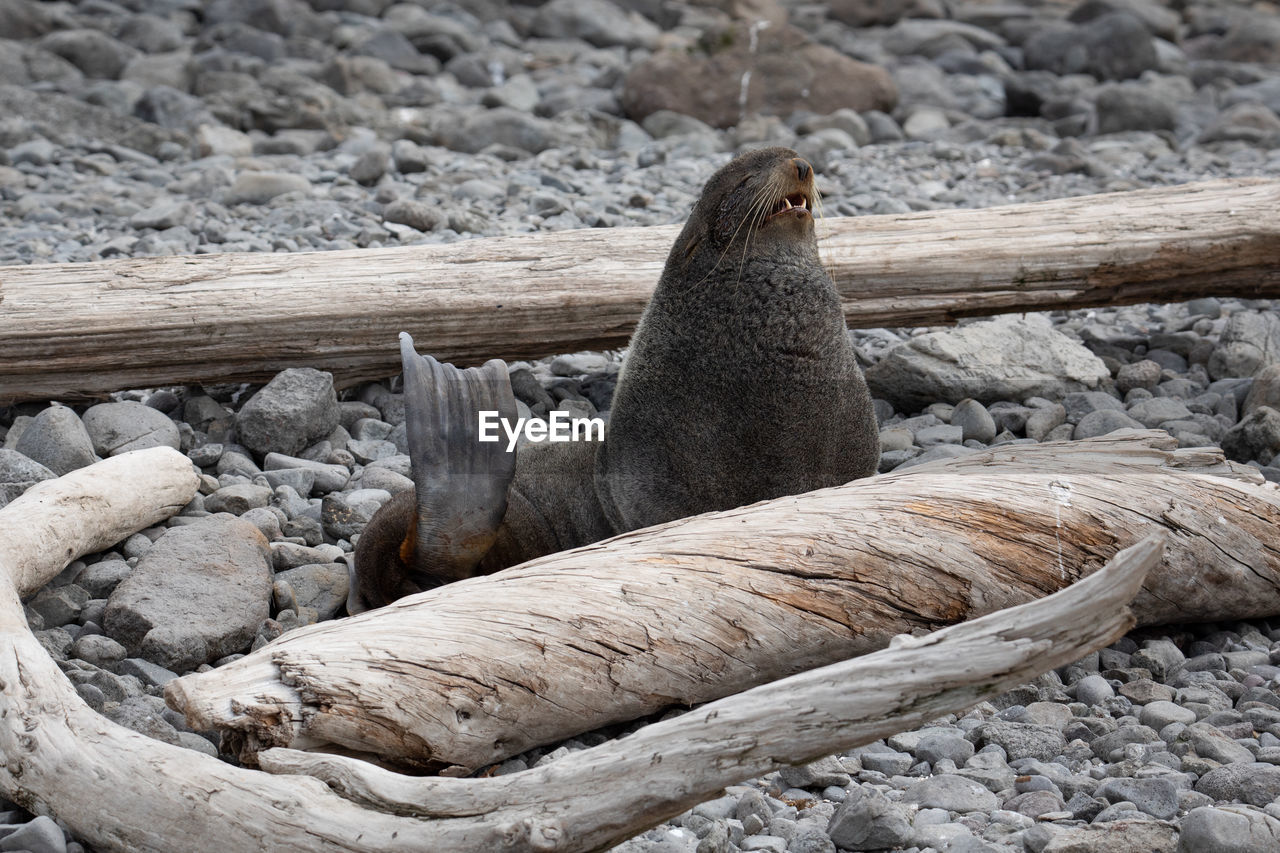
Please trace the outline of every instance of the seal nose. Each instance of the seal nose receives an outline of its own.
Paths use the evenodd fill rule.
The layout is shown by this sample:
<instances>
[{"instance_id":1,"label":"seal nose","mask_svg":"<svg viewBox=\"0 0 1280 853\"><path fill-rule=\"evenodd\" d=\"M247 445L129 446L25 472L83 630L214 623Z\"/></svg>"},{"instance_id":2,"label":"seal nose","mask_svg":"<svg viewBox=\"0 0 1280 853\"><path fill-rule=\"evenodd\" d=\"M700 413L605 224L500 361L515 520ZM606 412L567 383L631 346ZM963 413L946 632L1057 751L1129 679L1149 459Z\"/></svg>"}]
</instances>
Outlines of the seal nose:
<instances>
[{"instance_id":1,"label":"seal nose","mask_svg":"<svg viewBox=\"0 0 1280 853\"><path fill-rule=\"evenodd\" d=\"M794 162L799 179L803 181L808 179L812 172L812 167L807 161L801 158L794 158Z\"/></svg>"}]
</instances>

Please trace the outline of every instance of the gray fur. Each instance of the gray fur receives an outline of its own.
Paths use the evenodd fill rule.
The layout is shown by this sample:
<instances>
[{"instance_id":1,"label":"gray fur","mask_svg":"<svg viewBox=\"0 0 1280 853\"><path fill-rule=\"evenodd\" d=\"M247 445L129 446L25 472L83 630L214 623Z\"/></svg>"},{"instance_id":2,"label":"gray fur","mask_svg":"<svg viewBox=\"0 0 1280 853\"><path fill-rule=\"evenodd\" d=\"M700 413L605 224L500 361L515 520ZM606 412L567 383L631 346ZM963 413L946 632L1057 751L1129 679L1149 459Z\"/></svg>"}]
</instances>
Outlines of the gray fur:
<instances>
[{"instance_id":1,"label":"gray fur","mask_svg":"<svg viewBox=\"0 0 1280 853\"><path fill-rule=\"evenodd\" d=\"M783 174L799 187L795 152L776 148L744 154L713 175L672 250L655 293L634 334L615 398L607 439L597 455L595 483L605 513L616 530L630 530L686 516L839 484L875 473L879 457L878 430L866 384L855 361L835 287L820 262L811 218L787 215L758 229L748 219L760 188Z\"/></svg>"}]
</instances>

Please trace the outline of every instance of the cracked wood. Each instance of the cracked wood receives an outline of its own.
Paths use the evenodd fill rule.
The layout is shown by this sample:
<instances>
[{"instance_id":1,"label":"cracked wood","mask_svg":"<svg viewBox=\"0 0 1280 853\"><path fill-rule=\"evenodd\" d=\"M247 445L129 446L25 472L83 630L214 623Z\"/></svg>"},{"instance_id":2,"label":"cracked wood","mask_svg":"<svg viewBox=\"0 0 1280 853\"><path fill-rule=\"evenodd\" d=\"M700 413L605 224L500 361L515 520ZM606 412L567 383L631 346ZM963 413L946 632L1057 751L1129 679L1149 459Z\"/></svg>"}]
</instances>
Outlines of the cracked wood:
<instances>
[{"instance_id":1,"label":"cracked wood","mask_svg":"<svg viewBox=\"0 0 1280 853\"><path fill-rule=\"evenodd\" d=\"M448 245L294 254L229 254L0 268L0 402L101 395L124 388L204 382L264 381L288 366L330 370L341 386L400 372L396 334L408 330L434 357L464 365L495 357L514 359L625 345L657 281L677 226L597 229L463 241ZM1280 181L1236 179L991 208L821 220L818 230L822 256L841 294L847 320L854 327L943 324L964 316L1154 301L1166 302L1206 296L1280 297Z\"/></svg>"},{"instance_id":2,"label":"cracked wood","mask_svg":"<svg viewBox=\"0 0 1280 853\"><path fill-rule=\"evenodd\" d=\"M471 769L611 723L632 720L668 706L704 702L797 672L881 648L896 634L928 631L1041 597L1085 576L1146 535L1159 532L1169 537L1163 562L1133 604L1142 624L1260 617L1280 613L1280 493L1248 468L1225 463L1216 447L1179 450L1165 432L1118 432L1090 441L1006 447L827 489L662 525L427 592L348 620L301 629L230 665L170 682L166 696L197 730L220 728L231 736L248 762L264 747L332 745L431 769L451 764ZM258 726L256 716L287 723Z\"/></svg>"}]
</instances>

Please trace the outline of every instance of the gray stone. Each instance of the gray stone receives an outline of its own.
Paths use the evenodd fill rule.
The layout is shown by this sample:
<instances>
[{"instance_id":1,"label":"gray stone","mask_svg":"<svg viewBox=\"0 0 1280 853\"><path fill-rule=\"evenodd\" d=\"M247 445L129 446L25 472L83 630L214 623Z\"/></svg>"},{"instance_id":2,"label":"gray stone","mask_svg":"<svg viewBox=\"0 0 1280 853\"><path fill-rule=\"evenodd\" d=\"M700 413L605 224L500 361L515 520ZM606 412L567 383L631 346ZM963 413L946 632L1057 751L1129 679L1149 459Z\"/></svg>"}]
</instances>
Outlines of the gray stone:
<instances>
[{"instance_id":1,"label":"gray stone","mask_svg":"<svg viewBox=\"0 0 1280 853\"><path fill-rule=\"evenodd\" d=\"M314 609L322 620L332 618L345 603L348 595L348 572L345 563L329 562L308 564L276 573L275 584L287 583L296 605Z\"/></svg>"},{"instance_id":2,"label":"gray stone","mask_svg":"<svg viewBox=\"0 0 1280 853\"><path fill-rule=\"evenodd\" d=\"M655 24L633 11L629 12L606 0L552 0L540 7L532 22L533 35L559 39L580 39L598 47L648 48L653 46L661 32Z\"/></svg>"},{"instance_id":3,"label":"gray stone","mask_svg":"<svg viewBox=\"0 0 1280 853\"><path fill-rule=\"evenodd\" d=\"M414 483L408 476L389 468L373 465L366 465L361 475L360 483L363 487L384 490L393 495L414 489Z\"/></svg>"},{"instance_id":4,"label":"gray stone","mask_svg":"<svg viewBox=\"0 0 1280 853\"><path fill-rule=\"evenodd\" d=\"M963 766L974 755L975 749L973 744L961 735L938 734L922 737L916 747L915 754L917 758L935 765L939 760L946 759L951 761L958 766Z\"/></svg>"},{"instance_id":5,"label":"gray stone","mask_svg":"<svg viewBox=\"0 0 1280 853\"><path fill-rule=\"evenodd\" d=\"M1096 105L1099 133L1116 133L1128 131L1144 131L1175 130L1177 117L1174 104L1160 94L1146 86L1129 84L1105 87L1097 94ZM1143 385L1129 387L1153 387Z\"/></svg>"},{"instance_id":6,"label":"gray stone","mask_svg":"<svg viewBox=\"0 0 1280 853\"><path fill-rule=\"evenodd\" d=\"M1038 818L1043 815L1062 811L1064 807L1063 801L1057 792L1050 790L1035 790L1018 794L1007 801L1004 806L1006 809L1031 818Z\"/></svg>"},{"instance_id":7,"label":"gray stone","mask_svg":"<svg viewBox=\"0 0 1280 853\"><path fill-rule=\"evenodd\" d=\"M310 193L311 185L303 176L293 174L262 172L246 172L239 175L225 194L223 202L228 205L244 204L263 205L280 195L292 192Z\"/></svg>"},{"instance_id":8,"label":"gray stone","mask_svg":"<svg viewBox=\"0 0 1280 853\"><path fill-rule=\"evenodd\" d=\"M0 851L24 851L28 853L65 853L68 849L63 831L51 817L40 815L0 839Z\"/></svg>"},{"instance_id":9,"label":"gray stone","mask_svg":"<svg viewBox=\"0 0 1280 853\"><path fill-rule=\"evenodd\" d=\"M1280 767L1263 763L1251 763L1243 761L1213 769L1203 775L1195 785L1195 791L1207 795L1220 802L1241 802L1260 807L1266 806L1280 796Z\"/></svg>"},{"instance_id":10,"label":"gray stone","mask_svg":"<svg viewBox=\"0 0 1280 853\"><path fill-rule=\"evenodd\" d=\"M205 510L211 513L225 512L235 515L241 515L251 509L262 508L268 505L273 495L271 488L250 483L239 483L220 488L205 498Z\"/></svg>"},{"instance_id":11,"label":"gray stone","mask_svg":"<svg viewBox=\"0 0 1280 853\"><path fill-rule=\"evenodd\" d=\"M417 173L426 171L431 162L429 153L426 149L410 140L400 139L392 143L391 152L395 170L403 174Z\"/></svg>"},{"instance_id":12,"label":"gray stone","mask_svg":"<svg viewBox=\"0 0 1280 853\"><path fill-rule=\"evenodd\" d=\"M984 403L1035 396L1060 397L1069 392L1094 387L1110 375L1102 361L1080 344L1055 329L1040 315L1006 315L953 329L918 336L894 347L876 364L867 369L866 376L874 396L888 400L899 411L915 411L936 401L958 402L969 397Z\"/></svg>"},{"instance_id":13,"label":"gray stone","mask_svg":"<svg viewBox=\"0 0 1280 853\"><path fill-rule=\"evenodd\" d=\"M180 437L178 428L174 421L160 411L135 401L97 404L84 413L82 421L97 454L104 457L113 456L134 450L163 446L180 449Z\"/></svg>"},{"instance_id":14,"label":"gray stone","mask_svg":"<svg viewBox=\"0 0 1280 853\"><path fill-rule=\"evenodd\" d=\"M1075 686L1076 700L1090 706L1096 705L1108 699L1112 698L1115 694L1114 690L1104 677L1096 674L1091 674L1080 679Z\"/></svg>"},{"instance_id":15,"label":"gray stone","mask_svg":"<svg viewBox=\"0 0 1280 853\"><path fill-rule=\"evenodd\" d=\"M1155 743L1160 740L1158 733L1149 727L1141 725L1128 725L1096 738L1089 744L1095 756L1104 761L1110 761L1112 753L1132 743L1145 744Z\"/></svg>"},{"instance_id":16,"label":"gray stone","mask_svg":"<svg viewBox=\"0 0 1280 853\"><path fill-rule=\"evenodd\" d=\"M1248 415L1263 405L1280 411L1280 364L1270 364L1260 370L1256 375L1240 410L1241 415Z\"/></svg>"},{"instance_id":17,"label":"gray stone","mask_svg":"<svg viewBox=\"0 0 1280 853\"><path fill-rule=\"evenodd\" d=\"M1077 440L1100 436L1122 429L1144 429L1142 424L1121 411L1107 409L1093 412L1084 416L1076 426L1072 437Z\"/></svg>"},{"instance_id":18,"label":"gray stone","mask_svg":"<svg viewBox=\"0 0 1280 853\"><path fill-rule=\"evenodd\" d=\"M1150 671L1156 681L1166 681L1180 671L1186 659L1182 651L1173 643L1167 640L1153 640L1145 643L1142 649L1132 654L1130 666L1144 668Z\"/></svg>"},{"instance_id":19,"label":"gray stone","mask_svg":"<svg viewBox=\"0 0 1280 853\"><path fill-rule=\"evenodd\" d=\"M832 816L827 828L828 835L839 848L852 851L865 851L889 849L906 845L913 836L913 830L904 809L890 800L877 790L867 787L854 787Z\"/></svg>"},{"instance_id":20,"label":"gray stone","mask_svg":"<svg viewBox=\"0 0 1280 853\"><path fill-rule=\"evenodd\" d=\"M375 184L385 175L390 162L390 147L379 144L361 154L348 170L348 174L353 180L370 187Z\"/></svg>"},{"instance_id":21,"label":"gray stone","mask_svg":"<svg viewBox=\"0 0 1280 853\"><path fill-rule=\"evenodd\" d=\"M1144 426L1150 428L1154 428L1167 421L1173 421L1191 418L1191 413L1181 401L1170 397L1152 397L1154 398L1139 401L1128 408L1128 414Z\"/></svg>"},{"instance_id":22,"label":"gray stone","mask_svg":"<svg viewBox=\"0 0 1280 853\"><path fill-rule=\"evenodd\" d=\"M131 658L125 657L115 669L118 675L136 677L142 684L157 687L161 687L178 676L173 671L141 658Z\"/></svg>"},{"instance_id":23,"label":"gray stone","mask_svg":"<svg viewBox=\"0 0 1280 853\"><path fill-rule=\"evenodd\" d=\"M1026 420L1025 431L1027 438L1042 441L1046 440L1053 431L1066 422L1067 416L1065 407L1059 403L1032 409Z\"/></svg>"},{"instance_id":24,"label":"gray stone","mask_svg":"<svg viewBox=\"0 0 1280 853\"><path fill-rule=\"evenodd\" d=\"M1231 377L1252 377L1263 367L1269 364L1280 362L1280 317L1271 311L1239 311L1231 315L1207 364L1207 369L1211 378L1216 380Z\"/></svg>"},{"instance_id":25,"label":"gray stone","mask_svg":"<svg viewBox=\"0 0 1280 853\"><path fill-rule=\"evenodd\" d=\"M126 650L121 644L107 636L98 634L88 634L78 638L72 646L71 655L105 669L114 671L116 667L126 656Z\"/></svg>"},{"instance_id":26,"label":"gray stone","mask_svg":"<svg viewBox=\"0 0 1280 853\"><path fill-rule=\"evenodd\" d=\"M916 762L911 755L891 750L880 752L868 753L861 756L863 769L882 773L889 776L905 773Z\"/></svg>"},{"instance_id":27,"label":"gray stone","mask_svg":"<svg viewBox=\"0 0 1280 853\"><path fill-rule=\"evenodd\" d=\"M0 449L0 507L15 499L36 483L45 480L52 479L58 475L46 467L17 451L8 449Z\"/></svg>"},{"instance_id":28,"label":"gray stone","mask_svg":"<svg viewBox=\"0 0 1280 853\"><path fill-rule=\"evenodd\" d=\"M973 399L964 399L957 404L951 415L951 425L962 428L962 440L975 440L984 444L989 444L994 438L996 434L995 422L985 406Z\"/></svg>"},{"instance_id":29,"label":"gray stone","mask_svg":"<svg viewBox=\"0 0 1280 853\"><path fill-rule=\"evenodd\" d=\"M331 493L323 498L321 509L321 519L326 533L336 539L348 539L362 531L376 510L378 505L350 502L347 497L340 493Z\"/></svg>"},{"instance_id":30,"label":"gray stone","mask_svg":"<svg viewBox=\"0 0 1280 853\"><path fill-rule=\"evenodd\" d=\"M983 744L997 744L1005 750L1008 760L1012 761L1022 758L1035 758L1046 761L1062 753L1067 745L1061 730L1049 726L993 720L983 725L980 730Z\"/></svg>"},{"instance_id":31,"label":"gray stone","mask_svg":"<svg viewBox=\"0 0 1280 853\"><path fill-rule=\"evenodd\" d=\"M76 583L83 588L94 598L107 598L114 589L132 570L128 563L119 559L104 559L96 563L90 564L77 576Z\"/></svg>"},{"instance_id":32,"label":"gray stone","mask_svg":"<svg viewBox=\"0 0 1280 853\"><path fill-rule=\"evenodd\" d=\"M1164 777L1152 778L1115 778L1104 780L1097 788L1097 795L1105 798L1112 803L1127 801L1133 803L1139 810L1160 820L1171 820L1177 815L1179 792L1173 781Z\"/></svg>"},{"instance_id":33,"label":"gray stone","mask_svg":"<svg viewBox=\"0 0 1280 853\"><path fill-rule=\"evenodd\" d=\"M23 431L12 449L22 454L60 476L97 461L91 440L82 422L71 409L61 406L50 406L36 415Z\"/></svg>"},{"instance_id":34,"label":"gray stone","mask_svg":"<svg viewBox=\"0 0 1280 853\"><path fill-rule=\"evenodd\" d=\"M1241 806L1212 807L1204 806L1192 810L1181 820L1178 853L1269 853L1280 849L1280 820L1267 814Z\"/></svg>"},{"instance_id":35,"label":"gray stone","mask_svg":"<svg viewBox=\"0 0 1280 853\"><path fill-rule=\"evenodd\" d=\"M60 586L45 586L25 605L30 610L40 615L47 627L66 625L77 622L80 613L90 599L89 593L77 584L68 584Z\"/></svg>"},{"instance_id":36,"label":"gray stone","mask_svg":"<svg viewBox=\"0 0 1280 853\"><path fill-rule=\"evenodd\" d=\"M69 61L89 78L117 79L129 60L137 54L135 50L98 30L85 28L66 30L49 34L37 42L38 48L48 51Z\"/></svg>"},{"instance_id":37,"label":"gray stone","mask_svg":"<svg viewBox=\"0 0 1280 853\"><path fill-rule=\"evenodd\" d=\"M136 655L175 671L184 671L247 648L261 622L269 616L271 564L266 540L252 523L224 515L214 515L167 531L112 593L104 615L103 629Z\"/></svg>"},{"instance_id":38,"label":"gray stone","mask_svg":"<svg viewBox=\"0 0 1280 853\"><path fill-rule=\"evenodd\" d=\"M467 153L477 153L491 145L507 146L534 154L568 143L560 124L507 107L498 107L478 113L468 113L462 121L440 128L441 144L452 150Z\"/></svg>"},{"instance_id":39,"label":"gray stone","mask_svg":"<svg viewBox=\"0 0 1280 853\"><path fill-rule=\"evenodd\" d=\"M447 220L446 216L437 206L411 199L397 199L387 204L383 211L383 218L385 222L402 224L423 232L433 231L444 226Z\"/></svg>"},{"instance_id":40,"label":"gray stone","mask_svg":"<svg viewBox=\"0 0 1280 853\"><path fill-rule=\"evenodd\" d=\"M253 153L253 142L251 137L241 131L221 125L209 124L201 124L196 129L194 136L194 147L198 157L247 157ZM172 220L174 225L181 224L190 220L181 209L181 203L177 204L178 209L165 220ZM171 227L169 226L153 225L149 227Z\"/></svg>"},{"instance_id":41,"label":"gray stone","mask_svg":"<svg viewBox=\"0 0 1280 853\"><path fill-rule=\"evenodd\" d=\"M801 824L789 841L787 849L788 853L836 853L837 848L825 830L820 826Z\"/></svg>"},{"instance_id":42,"label":"gray stone","mask_svg":"<svg viewBox=\"0 0 1280 853\"><path fill-rule=\"evenodd\" d=\"M808 764L781 768L779 774L784 783L790 787L805 789L814 788L818 789L834 786L843 788L850 784L851 778L834 756L829 756Z\"/></svg>"},{"instance_id":43,"label":"gray stone","mask_svg":"<svg viewBox=\"0 0 1280 853\"><path fill-rule=\"evenodd\" d=\"M158 84L150 87L145 90L135 106L134 115L165 128L188 132L203 124L213 123L215 120L203 101L199 98L166 84Z\"/></svg>"},{"instance_id":44,"label":"gray stone","mask_svg":"<svg viewBox=\"0 0 1280 853\"><path fill-rule=\"evenodd\" d=\"M282 371L246 402L236 417L236 426L243 444L255 452L293 455L331 433L339 424L339 410L331 374L309 368L292 368Z\"/></svg>"},{"instance_id":45,"label":"gray stone","mask_svg":"<svg viewBox=\"0 0 1280 853\"><path fill-rule=\"evenodd\" d=\"M1259 406L1223 434L1221 444L1224 454L1230 459L1240 462L1256 460L1264 465L1269 465L1280 451L1280 411L1267 406Z\"/></svg>"},{"instance_id":46,"label":"gray stone","mask_svg":"<svg viewBox=\"0 0 1280 853\"><path fill-rule=\"evenodd\" d=\"M1116 384L1117 390L1124 394L1135 388L1143 388L1151 391L1159 384L1162 374L1162 367L1157 363L1149 359L1144 359L1139 361L1126 364L1121 366L1116 375Z\"/></svg>"},{"instance_id":47,"label":"gray stone","mask_svg":"<svg viewBox=\"0 0 1280 853\"><path fill-rule=\"evenodd\" d=\"M1187 726L1176 738L1175 744L1184 743L1189 745L1198 756L1223 764L1251 764L1255 760L1251 751L1225 735L1214 726L1204 722L1197 722Z\"/></svg>"},{"instance_id":48,"label":"gray stone","mask_svg":"<svg viewBox=\"0 0 1280 853\"><path fill-rule=\"evenodd\" d=\"M1028 39L1024 46L1028 68L1048 70L1058 75L1086 73L1103 80L1124 80L1138 77L1145 71L1158 69L1158 57L1152 36L1140 20L1127 12L1112 12L1080 26L1062 25L1046 27Z\"/></svg>"},{"instance_id":49,"label":"gray stone","mask_svg":"<svg viewBox=\"0 0 1280 853\"><path fill-rule=\"evenodd\" d=\"M279 572L315 563L332 562L342 556L343 552L335 546L326 545L311 547L288 542L273 542L270 547L273 567Z\"/></svg>"},{"instance_id":50,"label":"gray stone","mask_svg":"<svg viewBox=\"0 0 1280 853\"><path fill-rule=\"evenodd\" d=\"M131 216L128 223L136 230L148 229L162 230L192 223L195 216L195 207L190 201L165 198ZM126 403L112 403L100 405L126 405Z\"/></svg>"},{"instance_id":51,"label":"gray stone","mask_svg":"<svg viewBox=\"0 0 1280 853\"><path fill-rule=\"evenodd\" d=\"M1158 731L1172 723L1181 723L1188 726L1197 720L1195 712L1169 701L1157 700L1146 704L1142 709L1139 715L1140 723Z\"/></svg>"},{"instance_id":52,"label":"gray stone","mask_svg":"<svg viewBox=\"0 0 1280 853\"><path fill-rule=\"evenodd\" d=\"M1082 827L1069 827L1056 832L1042 849L1040 853L1176 853L1178 841L1178 830L1173 824L1146 819L1097 823Z\"/></svg>"},{"instance_id":53,"label":"gray stone","mask_svg":"<svg viewBox=\"0 0 1280 853\"><path fill-rule=\"evenodd\" d=\"M171 723L164 718L164 706L163 701L151 696L135 696L126 698L113 709L107 709L106 716L118 724L149 737L173 745L179 745L178 732Z\"/></svg>"},{"instance_id":54,"label":"gray stone","mask_svg":"<svg viewBox=\"0 0 1280 853\"><path fill-rule=\"evenodd\" d=\"M1242 102L1224 109L1199 136L1196 141L1203 143L1236 141L1267 147L1271 147L1280 142L1280 118L1266 105L1249 102Z\"/></svg>"},{"instance_id":55,"label":"gray stone","mask_svg":"<svg viewBox=\"0 0 1280 853\"><path fill-rule=\"evenodd\" d=\"M1086 391L1067 394L1063 400L1067 422L1078 425L1084 417L1092 413L1100 411L1124 411L1124 403L1113 395L1100 391Z\"/></svg>"},{"instance_id":56,"label":"gray stone","mask_svg":"<svg viewBox=\"0 0 1280 853\"><path fill-rule=\"evenodd\" d=\"M918 804L921 808L938 808L956 812L990 811L1000 807L1000 801L995 795L981 784L958 775L946 774L926 778L909 786L903 796L903 802Z\"/></svg>"}]
</instances>

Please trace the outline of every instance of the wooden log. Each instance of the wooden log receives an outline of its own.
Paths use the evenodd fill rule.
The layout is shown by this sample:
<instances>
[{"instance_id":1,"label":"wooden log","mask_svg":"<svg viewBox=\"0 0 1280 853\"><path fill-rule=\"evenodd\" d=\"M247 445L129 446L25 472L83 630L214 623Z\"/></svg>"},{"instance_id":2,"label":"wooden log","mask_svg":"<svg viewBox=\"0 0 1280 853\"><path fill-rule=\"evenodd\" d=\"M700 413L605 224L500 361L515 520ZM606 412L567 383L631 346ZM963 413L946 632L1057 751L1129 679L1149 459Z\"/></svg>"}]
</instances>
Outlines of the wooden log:
<instances>
[{"instance_id":1,"label":"wooden log","mask_svg":"<svg viewBox=\"0 0 1280 853\"><path fill-rule=\"evenodd\" d=\"M634 719L669 706L704 702L804 670L881 648L896 634L926 631L1044 596L1097 569L1121 549L1156 531L1170 536L1164 560L1133 604L1141 623L1262 617L1280 613L1280 493L1250 469L1224 463L1217 448L1178 449L1163 431L1114 433L1084 442L1005 447L811 493L672 522L420 594L345 621L299 629L231 665L170 681L165 697L198 730L219 728L237 740L244 761L272 746L355 750L429 768L446 763L472 769L611 723Z\"/></svg>"},{"instance_id":2,"label":"wooden log","mask_svg":"<svg viewBox=\"0 0 1280 853\"><path fill-rule=\"evenodd\" d=\"M495 357L513 359L624 345L649 297L678 228L599 229L463 241L451 245L301 254L232 254L0 268L0 401L96 396L114 390L196 382L263 381L286 367L308 366L332 371L341 386L398 373L397 332L410 331L425 352L461 365ZM1205 295L1280 297L1280 181L1238 179L984 209L825 219L818 226L823 256L842 295L848 322L855 327L943 324L964 316L1152 301L1177 301Z\"/></svg>"},{"instance_id":3,"label":"wooden log","mask_svg":"<svg viewBox=\"0 0 1280 853\"><path fill-rule=\"evenodd\" d=\"M145 737L106 720L88 708L27 628L18 593L51 578L73 557L104 547L104 540L155 522L195 489L190 465L181 455L163 448L121 456L39 485L0 511L0 700L0 793L36 813L55 815L103 851L256 853L266 848L297 851L539 850L584 851L610 845L749 776L849 747L956 712L1111 641L1134 623L1125 607L1159 552L1159 542L1146 541L1091 578L1056 595L866 657L828 667L657 725L636 735L526 772L495 779L410 780L353 763L276 750L263 760L280 773L313 772L330 780L256 772Z\"/></svg>"}]
</instances>

